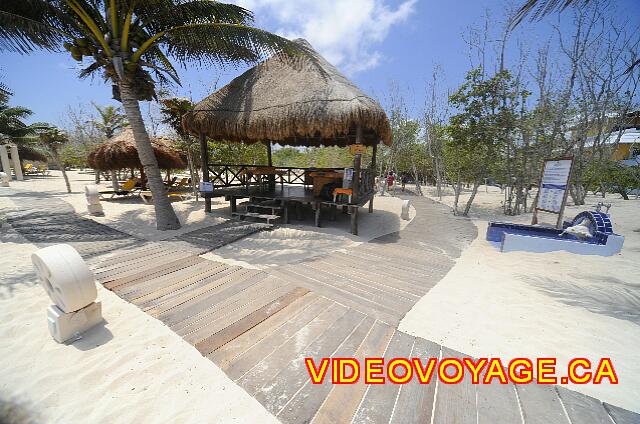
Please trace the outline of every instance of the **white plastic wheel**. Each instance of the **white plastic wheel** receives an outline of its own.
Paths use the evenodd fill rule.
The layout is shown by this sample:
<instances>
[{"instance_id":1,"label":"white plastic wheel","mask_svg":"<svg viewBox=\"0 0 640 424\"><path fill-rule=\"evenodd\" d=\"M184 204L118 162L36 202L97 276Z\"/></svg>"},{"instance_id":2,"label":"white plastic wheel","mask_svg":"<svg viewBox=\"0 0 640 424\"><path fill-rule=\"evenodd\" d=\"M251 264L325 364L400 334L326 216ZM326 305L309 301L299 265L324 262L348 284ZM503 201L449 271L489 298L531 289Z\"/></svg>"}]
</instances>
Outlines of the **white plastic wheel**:
<instances>
[{"instance_id":1,"label":"white plastic wheel","mask_svg":"<svg viewBox=\"0 0 640 424\"><path fill-rule=\"evenodd\" d=\"M40 249L32 254L32 261L41 284L54 303L66 313L74 312L92 303L97 297L97 292L94 275L76 250L71 246L64 244L59 244Z\"/></svg>"}]
</instances>

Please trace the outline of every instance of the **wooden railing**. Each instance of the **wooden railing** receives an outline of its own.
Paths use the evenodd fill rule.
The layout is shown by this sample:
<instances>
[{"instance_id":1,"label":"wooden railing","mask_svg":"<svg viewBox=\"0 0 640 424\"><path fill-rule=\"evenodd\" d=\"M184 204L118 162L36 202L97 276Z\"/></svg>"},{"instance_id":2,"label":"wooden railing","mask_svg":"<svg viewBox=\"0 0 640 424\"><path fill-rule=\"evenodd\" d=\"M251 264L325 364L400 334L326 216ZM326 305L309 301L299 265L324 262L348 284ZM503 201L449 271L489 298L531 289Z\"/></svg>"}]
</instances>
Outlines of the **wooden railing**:
<instances>
[{"instance_id":1,"label":"wooden railing","mask_svg":"<svg viewBox=\"0 0 640 424\"><path fill-rule=\"evenodd\" d=\"M219 164L209 164L210 180L215 188L220 188L241 186L245 185L247 176L241 173L246 169L256 168L256 165L241 165ZM281 167L275 167L279 170L286 171L282 176L285 184L304 185L309 183L305 181L306 172L316 170L315 168ZM319 170L341 170L344 168L317 168ZM251 176L255 180L261 176ZM278 176L275 181L280 181ZM268 176L262 176L263 178Z\"/></svg>"}]
</instances>

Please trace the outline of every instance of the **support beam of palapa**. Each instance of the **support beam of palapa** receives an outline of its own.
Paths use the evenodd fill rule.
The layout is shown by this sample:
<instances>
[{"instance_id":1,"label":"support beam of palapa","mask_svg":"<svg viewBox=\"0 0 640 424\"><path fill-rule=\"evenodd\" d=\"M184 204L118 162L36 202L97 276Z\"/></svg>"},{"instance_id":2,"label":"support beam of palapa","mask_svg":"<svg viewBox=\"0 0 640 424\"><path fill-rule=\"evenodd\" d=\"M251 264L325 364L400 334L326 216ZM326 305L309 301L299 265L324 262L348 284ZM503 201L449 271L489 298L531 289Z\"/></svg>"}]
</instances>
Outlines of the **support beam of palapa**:
<instances>
[{"instance_id":1,"label":"support beam of palapa","mask_svg":"<svg viewBox=\"0 0 640 424\"><path fill-rule=\"evenodd\" d=\"M210 182L209 173L208 162L209 162L207 142L205 133L201 132L200 131L199 136L201 159L202 180L205 182ZM204 195L205 201L205 212L211 212L211 199L210 195Z\"/></svg>"},{"instance_id":2,"label":"support beam of palapa","mask_svg":"<svg viewBox=\"0 0 640 424\"><path fill-rule=\"evenodd\" d=\"M266 141L267 152L268 166L271 167L273 166L272 155L272 145L271 141ZM275 187L275 175L271 174L268 175L269 189L274 191Z\"/></svg>"}]
</instances>

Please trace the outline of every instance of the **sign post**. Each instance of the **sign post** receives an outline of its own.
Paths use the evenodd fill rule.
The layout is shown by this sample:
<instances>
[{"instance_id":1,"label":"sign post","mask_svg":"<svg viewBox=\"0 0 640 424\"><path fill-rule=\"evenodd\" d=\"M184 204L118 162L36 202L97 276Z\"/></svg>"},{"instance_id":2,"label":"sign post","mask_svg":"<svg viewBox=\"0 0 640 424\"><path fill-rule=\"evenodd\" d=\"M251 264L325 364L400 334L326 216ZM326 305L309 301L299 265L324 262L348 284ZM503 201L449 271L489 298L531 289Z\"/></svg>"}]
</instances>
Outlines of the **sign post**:
<instances>
[{"instance_id":1,"label":"sign post","mask_svg":"<svg viewBox=\"0 0 640 424\"><path fill-rule=\"evenodd\" d=\"M573 163L573 157L561 157L563 158L545 159L541 178L539 186L539 190L532 220L533 225L538 224L538 211L556 214L558 215L556 226L558 228L562 228L562 220L568 194L568 184L572 169Z\"/></svg>"}]
</instances>

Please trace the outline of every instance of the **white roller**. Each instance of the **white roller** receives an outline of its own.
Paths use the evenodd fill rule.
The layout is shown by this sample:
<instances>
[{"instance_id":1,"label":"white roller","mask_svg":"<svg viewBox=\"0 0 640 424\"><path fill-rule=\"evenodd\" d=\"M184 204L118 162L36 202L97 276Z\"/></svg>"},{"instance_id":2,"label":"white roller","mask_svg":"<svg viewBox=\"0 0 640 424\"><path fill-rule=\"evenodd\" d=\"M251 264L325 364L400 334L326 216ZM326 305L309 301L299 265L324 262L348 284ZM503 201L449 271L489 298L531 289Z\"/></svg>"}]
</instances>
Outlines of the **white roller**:
<instances>
[{"instance_id":1,"label":"white roller","mask_svg":"<svg viewBox=\"0 0 640 424\"><path fill-rule=\"evenodd\" d=\"M94 275L74 248L65 244L59 244L40 249L32 254L32 262L42 285L52 300L63 312L68 313L76 311L92 303L97 297L97 292Z\"/></svg>"},{"instance_id":2,"label":"white roller","mask_svg":"<svg viewBox=\"0 0 640 424\"><path fill-rule=\"evenodd\" d=\"M402 206L401 218L404 220L409 220L410 218L409 213L411 205L411 204L410 200L404 200Z\"/></svg>"}]
</instances>

